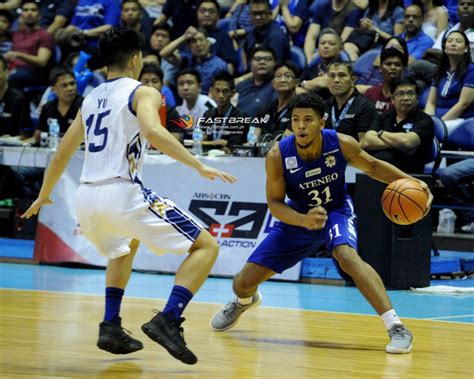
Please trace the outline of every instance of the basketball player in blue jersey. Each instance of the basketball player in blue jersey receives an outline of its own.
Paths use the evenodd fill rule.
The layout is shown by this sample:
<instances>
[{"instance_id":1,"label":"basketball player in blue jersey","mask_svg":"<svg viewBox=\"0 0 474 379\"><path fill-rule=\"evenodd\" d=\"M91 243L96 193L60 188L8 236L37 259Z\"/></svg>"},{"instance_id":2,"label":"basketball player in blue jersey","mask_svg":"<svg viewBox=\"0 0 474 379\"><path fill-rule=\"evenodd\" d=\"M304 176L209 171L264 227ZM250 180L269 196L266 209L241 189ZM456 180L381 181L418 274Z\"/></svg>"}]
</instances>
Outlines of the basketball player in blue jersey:
<instances>
[{"instance_id":1,"label":"basketball player in blue jersey","mask_svg":"<svg viewBox=\"0 0 474 379\"><path fill-rule=\"evenodd\" d=\"M242 270L234 277L233 288L236 298L220 309L211 321L211 327L216 331L224 331L234 326L243 312L260 304L262 297L257 289L259 284L292 266L315 251L324 242L340 268L351 277L361 292L382 318L390 337L390 341L385 350L390 353L409 353L412 347L412 336L394 311L381 279L374 269L360 258L357 252L357 237L353 204L346 191L345 172L347 162L373 178L386 183L402 178L417 180L428 195L428 210L431 204L432 196L426 184L404 173L392 165L376 159L362 151L357 141L349 136L337 133L333 130L324 129L324 104L319 96L310 92L295 96L291 104L292 114L291 118L293 135L286 138L272 148L266 157L266 191L269 208L273 216L279 220L266 238L251 255ZM285 196L290 200L285 202Z\"/></svg>"},{"instance_id":2,"label":"basketball player in blue jersey","mask_svg":"<svg viewBox=\"0 0 474 379\"><path fill-rule=\"evenodd\" d=\"M99 40L100 51L108 69L108 81L93 90L85 99L81 109L63 139L46 172L43 185L38 198L23 216L28 218L37 213L41 206L51 204L50 194L70 159L85 139L85 159L76 200L77 216L84 234L97 248L99 252L109 258L106 275L106 301L104 321L100 325L98 347L114 354L127 354L144 348L142 343L128 335L121 326L120 307L125 288L130 277L133 258L140 241L157 254L168 252L179 254L190 253L177 270L174 287L164 309L142 326L142 330L153 340L167 349L171 355L187 364L196 364L197 358L186 346L181 325L184 320L181 316L188 303L207 277L218 253L218 244L206 230L168 199L162 198L144 187L141 180L141 173L147 141L164 153L194 169L202 176L209 179L219 178L230 183L236 181L233 176L203 164L195 158L161 125L159 114L161 99L159 92L151 87L142 86L137 80L142 68L142 41L138 32L130 29L116 28L105 32Z\"/></svg>"}]
</instances>

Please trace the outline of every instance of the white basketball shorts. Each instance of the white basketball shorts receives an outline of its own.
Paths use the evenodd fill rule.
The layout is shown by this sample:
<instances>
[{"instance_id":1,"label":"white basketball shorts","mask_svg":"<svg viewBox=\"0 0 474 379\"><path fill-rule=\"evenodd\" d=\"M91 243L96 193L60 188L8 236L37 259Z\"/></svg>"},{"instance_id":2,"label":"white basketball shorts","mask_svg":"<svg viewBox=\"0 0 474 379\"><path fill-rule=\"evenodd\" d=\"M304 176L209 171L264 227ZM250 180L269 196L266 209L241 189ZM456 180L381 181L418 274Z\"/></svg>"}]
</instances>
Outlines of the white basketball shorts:
<instances>
[{"instance_id":1,"label":"white basketball shorts","mask_svg":"<svg viewBox=\"0 0 474 379\"><path fill-rule=\"evenodd\" d=\"M86 184L80 184L76 194L76 206L78 221L85 236L96 246L100 253L110 258L116 258L130 253L129 244L133 238L138 240L145 244L150 251L160 255L168 252L178 254L183 254L187 252L202 230L202 226L179 208L172 201L160 197L153 192L137 184L122 178L117 178L98 183Z\"/></svg>"}]
</instances>

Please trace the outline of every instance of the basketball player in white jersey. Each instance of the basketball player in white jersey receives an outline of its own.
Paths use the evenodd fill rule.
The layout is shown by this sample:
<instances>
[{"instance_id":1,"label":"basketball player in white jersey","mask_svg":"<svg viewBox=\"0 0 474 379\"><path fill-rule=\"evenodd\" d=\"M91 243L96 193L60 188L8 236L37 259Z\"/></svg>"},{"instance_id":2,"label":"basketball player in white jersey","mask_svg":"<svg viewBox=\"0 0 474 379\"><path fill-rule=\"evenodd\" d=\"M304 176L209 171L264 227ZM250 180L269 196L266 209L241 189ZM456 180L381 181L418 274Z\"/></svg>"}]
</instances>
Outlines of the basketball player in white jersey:
<instances>
[{"instance_id":1,"label":"basketball player in white jersey","mask_svg":"<svg viewBox=\"0 0 474 379\"><path fill-rule=\"evenodd\" d=\"M196 364L197 358L186 346L181 325L184 320L181 315L186 306L205 280L218 255L218 245L210 234L171 201L160 197L142 186L141 173L147 141L167 155L198 171L200 175L211 180L217 177L232 184L236 179L229 174L205 165L191 155L161 124L158 113L162 99L156 89L144 86L136 80L142 68L141 36L134 29L116 28L104 33L99 40L100 51L108 69L108 81L93 90L84 100L82 107L63 139L45 174L43 185L38 198L22 217L28 218L37 213L42 205L51 204L50 194L72 156L85 139L85 160L76 202L78 220L85 235L101 253L109 258L106 276L106 306L104 320L100 325L98 347L115 354L127 354L144 348L142 343L128 335L122 328L119 314L122 297L130 276L133 258L140 241L156 253L172 252L179 254L190 252L177 271L174 286L165 308L141 328L153 340L166 348L171 355L187 364Z\"/></svg>"}]
</instances>

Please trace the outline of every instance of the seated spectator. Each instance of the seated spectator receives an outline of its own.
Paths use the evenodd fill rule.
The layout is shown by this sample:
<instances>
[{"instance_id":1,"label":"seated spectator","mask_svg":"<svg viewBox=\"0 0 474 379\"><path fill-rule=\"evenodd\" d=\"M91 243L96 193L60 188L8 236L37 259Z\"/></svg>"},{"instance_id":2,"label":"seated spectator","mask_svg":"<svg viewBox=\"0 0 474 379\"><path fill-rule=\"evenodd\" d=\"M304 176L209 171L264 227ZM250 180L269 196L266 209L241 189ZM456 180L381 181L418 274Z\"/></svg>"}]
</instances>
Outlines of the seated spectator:
<instances>
[{"instance_id":1,"label":"seated spectator","mask_svg":"<svg viewBox=\"0 0 474 379\"><path fill-rule=\"evenodd\" d=\"M170 36L173 40L183 35L189 26L197 27L197 21L196 12L198 0L192 0L181 1L171 0L167 0L163 7L162 14L155 21L155 25L164 25L167 21L171 21L172 27Z\"/></svg>"},{"instance_id":2,"label":"seated spectator","mask_svg":"<svg viewBox=\"0 0 474 379\"><path fill-rule=\"evenodd\" d=\"M444 193L448 195L458 204L474 204L474 189L472 185L474 181L474 158L468 158L450 165L438 171L439 178L444 188ZM461 227L461 231L468 233L474 233L474 210L470 209L460 211L462 218L465 225Z\"/></svg>"},{"instance_id":3,"label":"seated spectator","mask_svg":"<svg viewBox=\"0 0 474 379\"><path fill-rule=\"evenodd\" d=\"M192 131L197 125L197 120L204 115L206 111L217 106L217 104L212 99L205 95L201 94L201 78L199 72L190 68L179 71L177 77L177 88L178 94L183 101L182 105L176 107L176 110L180 116L191 116L193 123L192 128L183 129L172 133L177 139L181 141L192 136ZM184 127L182 124L176 125Z\"/></svg>"},{"instance_id":4,"label":"seated spectator","mask_svg":"<svg viewBox=\"0 0 474 379\"><path fill-rule=\"evenodd\" d=\"M20 6L21 4L21 0L3 0L0 4L0 10L6 10L10 12L17 10Z\"/></svg>"},{"instance_id":5,"label":"seated spectator","mask_svg":"<svg viewBox=\"0 0 474 379\"><path fill-rule=\"evenodd\" d=\"M447 8L443 4L443 0L413 0L413 3L423 8L424 17L422 27L423 32L429 36L435 41L439 34L445 30L448 26L448 12Z\"/></svg>"},{"instance_id":6,"label":"seated spectator","mask_svg":"<svg viewBox=\"0 0 474 379\"><path fill-rule=\"evenodd\" d=\"M474 117L474 108L473 104L474 94L474 65L471 61L471 57L469 42L465 34L458 31L453 31L448 34L443 46L443 53L436 78L431 88L428 100L425 109L428 114L440 117L444 120L449 128L453 128L466 118Z\"/></svg>"},{"instance_id":7,"label":"seated spectator","mask_svg":"<svg viewBox=\"0 0 474 379\"><path fill-rule=\"evenodd\" d=\"M275 57L273 49L261 46L256 48L250 56L251 62L251 69L252 77L237 84L236 88L238 95L238 102L237 107L244 110L250 117L255 117L262 113L276 98L276 94L272 87L271 81L273 76L273 72L275 65Z\"/></svg>"},{"instance_id":8,"label":"seated spectator","mask_svg":"<svg viewBox=\"0 0 474 379\"><path fill-rule=\"evenodd\" d=\"M305 38L309 25L309 6L310 1L306 0L271 0L271 8L274 16L276 15L275 20L280 27L285 29L292 39L292 43L294 46L303 47Z\"/></svg>"},{"instance_id":9,"label":"seated spectator","mask_svg":"<svg viewBox=\"0 0 474 379\"><path fill-rule=\"evenodd\" d=\"M250 7L249 0L243 0L239 1L235 1L226 16L227 17L232 17L229 26L229 36L237 41L241 41L253 28L253 25L250 14Z\"/></svg>"},{"instance_id":10,"label":"seated spectator","mask_svg":"<svg viewBox=\"0 0 474 379\"><path fill-rule=\"evenodd\" d=\"M57 119L60 127L60 134L63 135L74 120L82 104L83 98L78 94L77 89L76 80L73 71L66 67L58 66L51 71L49 78L52 89L56 95L55 99L45 104L41 110L38 128L35 133L35 138L36 142L40 142L41 132L49 133L49 119Z\"/></svg>"},{"instance_id":11,"label":"seated spectator","mask_svg":"<svg viewBox=\"0 0 474 379\"><path fill-rule=\"evenodd\" d=\"M433 46L426 51L424 58L434 62L434 63L438 64L443 51L442 45L448 34L453 31L460 31L466 34L467 38L468 38L471 52L471 61L474 62L474 0L459 0L457 7L459 18L459 22L451 28L445 30L439 34Z\"/></svg>"},{"instance_id":12,"label":"seated spectator","mask_svg":"<svg viewBox=\"0 0 474 379\"><path fill-rule=\"evenodd\" d=\"M9 86L7 78L8 78L8 68L6 60L0 55L0 136L20 136L25 138L31 136L28 132L31 128L31 121L30 116L29 103L20 91Z\"/></svg>"},{"instance_id":13,"label":"seated spectator","mask_svg":"<svg viewBox=\"0 0 474 379\"><path fill-rule=\"evenodd\" d=\"M147 13L149 18L153 20L154 20L158 19L161 15L163 11L163 7L166 2L166 0L139 0L140 3L142 7Z\"/></svg>"},{"instance_id":14,"label":"seated spectator","mask_svg":"<svg viewBox=\"0 0 474 379\"><path fill-rule=\"evenodd\" d=\"M343 50L342 40L335 30L330 28L326 28L321 31L318 47L318 57L310 63L309 67L305 69L301 77L300 88L307 90L314 91L325 100L332 96L331 95L328 89L327 72L327 68L330 63L340 60L340 55Z\"/></svg>"},{"instance_id":15,"label":"seated spectator","mask_svg":"<svg viewBox=\"0 0 474 379\"><path fill-rule=\"evenodd\" d=\"M42 0L40 3L40 13L41 15L40 26L45 29L49 34L54 35L60 29L65 27L68 23L72 16L74 11L74 6L73 2L69 1L57 0Z\"/></svg>"},{"instance_id":16,"label":"seated spectator","mask_svg":"<svg viewBox=\"0 0 474 379\"><path fill-rule=\"evenodd\" d=\"M369 5L365 12L363 17L359 22L359 27L352 31L344 45L344 49L349 55L354 62L360 55L369 50L376 47L381 47L387 40L396 35L398 35L403 32L404 9L394 0L376 0L374 1L369 1Z\"/></svg>"},{"instance_id":17,"label":"seated spectator","mask_svg":"<svg viewBox=\"0 0 474 379\"><path fill-rule=\"evenodd\" d=\"M393 82L399 80L402 76L407 63L406 56L399 50L395 48L389 48L382 51L381 56L381 63L380 70L383 78L383 82L371 87L365 92L365 96L374 104L379 115L381 115L392 108L392 95L390 90Z\"/></svg>"},{"instance_id":18,"label":"seated spectator","mask_svg":"<svg viewBox=\"0 0 474 379\"><path fill-rule=\"evenodd\" d=\"M167 86L175 86L176 81L176 74L180 70L164 58L160 57L160 53L163 48L169 44L171 40L170 36L171 31L170 27L166 24L162 25L158 24L153 26L151 31L151 35L149 40L149 44L151 52L159 56L161 60L160 66L163 71L164 75L164 84Z\"/></svg>"},{"instance_id":19,"label":"seated spectator","mask_svg":"<svg viewBox=\"0 0 474 379\"><path fill-rule=\"evenodd\" d=\"M292 134L291 123L291 112L289 106L291 101L296 94L295 91L300 73L296 64L291 61L285 61L284 63L276 65L274 71L272 85L278 97L261 115L269 120L263 125L259 124L256 128L257 137L260 141L262 135L266 141L270 140L274 141L279 140L285 135Z\"/></svg>"},{"instance_id":20,"label":"seated spectator","mask_svg":"<svg viewBox=\"0 0 474 379\"><path fill-rule=\"evenodd\" d=\"M418 107L418 99L419 93L416 81L408 77L404 77L392 84L391 89L393 101L393 109L385 113L379 120L365 135L361 142L362 147L375 157L394 165L403 171L413 174L422 173L431 153L434 135L434 128L432 118Z\"/></svg>"},{"instance_id":21,"label":"seated spectator","mask_svg":"<svg viewBox=\"0 0 474 379\"><path fill-rule=\"evenodd\" d=\"M12 39L9 30L11 25L12 19L11 12L4 10L0 10L0 55L4 56L3 55L8 52L12 49Z\"/></svg>"},{"instance_id":22,"label":"seated spectator","mask_svg":"<svg viewBox=\"0 0 474 379\"><path fill-rule=\"evenodd\" d=\"M421 59L424 55L426 50L430 48L433 45L434 41L431 37L424 33L422 29L423 17L423 11L421 7L417 5L411 5L405 9L404 18L404 27L405 31L400 35L406 42L408 47L409 55L414 57L416 59Z\"/></svg>"},{"instance_id":23,"label":"seated spectator","mask_svg":"<svg viewBox=\"0 0 474 379\"><path fill-rule=\"evenodd\" d=\"M334 29L340 35L343 42L347 42L346 41L353 30L358 27L359 21L363 15L363 10L359 8L350 0L333 1L329 0L324 0L319 2L315 2L316 6L312 10L312 14L310 20L310 25L305 38L304 47L307 63L311 62L313 56L315 51L315 47L321 30L328 27Z\"/></svg>"},{"instance_id":24,"label":"seated spectator","mask_svg":"<svg viewBox=\"0 0 474 379\"><path fill-rule=\"evenodd\" d=\"M136 31L141 32L146 42L150 39L151 31L152 26L151 21L143 11L140 2L137 0L123 0L121 4L121 9L120 22L121 26L136 30Z\"/></svg>"},{"instance_id":25,"label":"seated spectator","mask_svg":"<svg viewBox=\"0 0 474 379\"><path fill-rule=\"evenodd\" d=\"M243 45L243 49L247 57L249 57L254 48L262 46L265 47L271 47L274 51L275 60L281 62L290 58L290 48L288 36L278 27L277 23L272 20L272 15L269 4L267 0L251 0L250 11L251 19L254 27L247 33Z\"/></svg>"},{"instance_id":26,"label":"seated spectator","mask_svg":"<svg viewBox=\"0 0 474 379\"><path fill-rule=\"evenodd\" d=\"M234 78L228 72L220 72L214 76L210 90L210 96L216 102L217 106L206 111L203 116L203 120L200 125L204 132L206 139L202 144L216 148L222 148L228 153L237 145L245 143L248 130L249 127L241 122L234 123L230 123L230 118L246 117L246 114L232 105L230 101L235 92ZM220 118L220 122L215 122L216 118Z\"/></svg>"},{"instance_id":27,"label":"seated spectator","mask_svg":"<svg viewBox=\"0 0 474 379\"><path fill-rule=\"evenodd\" d=\"M228 72L233 73L238 66L238 57L233 45L233 41L225 31L222 31L217 28L217 21L219 20L220 6L216 0L201 0L197 9L197 18L199 27L206 30L210 38L214 39L215 42L211 44L210 51L215 54L227 63Z\"/></svg>"},{"instance_id":28,"label":"seated spectator","mask_svg":"<svg viewBox=\"0 0 474 379\"><path fill-rule=\"evenodd\" d=\"M377 112L371 101L357 91L355 87L355 77L350 62L337 61L330 64L328 68L328 82L329 90L333 97L325 102L326 107L326 111L328 115L325 126L327 128L336 130L337 132L349 135L359 141L362 140L365 134L377 121Z\"/></svg>"},{"instance_id":29,"label":"seated spectator","mask_svg":"<svg viewBox=\"0 0 474 379\"><path fill-rule=\"evenodd\" d=\"M162 119L162 123L169 129L175 124L170 124L170 120L180 118L175 109L176 102L173 94L169 87L163 85L163 79L164 75L159 65L152 63L147 63L149 64L144 64L138 80L143 84L154 88L158 90L161 94L165 100L166 110L166 123Z\"/></svg>"},{"instance_id":30,"label":"seated spectator","mask_svg":"<svg viewBox=\"0 0 474 379\"><path fill-rule=\"evenodd\" d=\"M41 85L43 82L43 77L41 69L45 67L51 58L54 47L54 41L52 36L39 26L40 16L38 5L34 0L24 1L22 7L22 13L20 17L20 29L13 33L13 43L12 50L4 54L5 59L10 60L10 68L14 68L9 77L10 84L22 89L27 86Z\"/></svg>"},{"instance_id":31,"label":"seated spectator","mask_svg":"<svg viewBox=\"0 0 474 379\"><path fill-rule=\"evenodd\" d=\"M192 68L199 72L202 80L201 87L202 94L207 94L209 90L213 76L220 71L227 71L227 64L221 58L210 52L210 45L213 40L209 38L206 30L201 28L197 29L193 27L189 27L183 35L170 43L160 51L160 55L174 65L181 68ZM191 52L191 56L182 51L177 50L183 43L187 43Z\"/></svg>"}]
</instances>

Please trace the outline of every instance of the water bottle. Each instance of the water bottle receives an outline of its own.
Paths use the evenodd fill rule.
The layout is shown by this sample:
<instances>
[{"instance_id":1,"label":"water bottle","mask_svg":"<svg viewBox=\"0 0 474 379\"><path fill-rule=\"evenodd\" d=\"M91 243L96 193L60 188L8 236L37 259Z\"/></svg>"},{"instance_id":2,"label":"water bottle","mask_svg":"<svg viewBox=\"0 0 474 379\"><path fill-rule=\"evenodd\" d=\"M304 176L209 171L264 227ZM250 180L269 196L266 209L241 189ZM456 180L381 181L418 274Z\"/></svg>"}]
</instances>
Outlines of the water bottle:
<instances>
[{"instance_id":1,"label":"water bottle","mask_svg":"<svg viewBox=\"0 0 474 379\"><path fill-rule=\"evenodd\" d=\"M445 208L446 209L442 209L439 213L439 222L437 228L437 232L439 233L448 234L452 234L454 233L455 225L455 221L457 217L456 215L451 209Z\"/></svg>"},{"instance_id":2,"label":"water bottle","mask_svg":"<svg viewBox=\"0 0 474 379\"><path fill-rule=\"evenodd\" d=\"M254 126L250 126L249 130L247 134L247 144L248 142L251 146L255 146L257 142L257 137L256 130Z\"/></svg>"},{"instance_id":3,"label":"water bottle","mask_svg":"<svg viewBox=\"0 0 474 379\"><path fill-rule=\"evenodd\" d=\"M49 139L48 144L50 149L52 150L56 150L59 144L59 139L60 127L57 119L50 118L48 122L49 126Z\"/></svg>"},{"instance_id":4,"label":"water bottle","mask_svg":"<svg viewBox=\"0 0 474 379\"><path fill-rule=\"evenodd\" d=\"M192 135L193 145L193 151L194 155L198 157L203 155L202 140L203 142L203 132L199 126L196 126L193 131Z\"/></svg>"}]
</instances>

